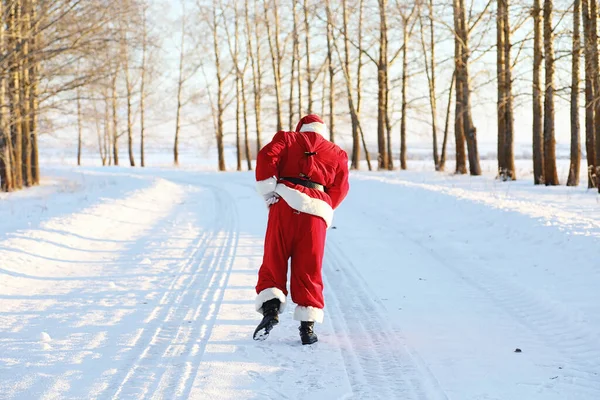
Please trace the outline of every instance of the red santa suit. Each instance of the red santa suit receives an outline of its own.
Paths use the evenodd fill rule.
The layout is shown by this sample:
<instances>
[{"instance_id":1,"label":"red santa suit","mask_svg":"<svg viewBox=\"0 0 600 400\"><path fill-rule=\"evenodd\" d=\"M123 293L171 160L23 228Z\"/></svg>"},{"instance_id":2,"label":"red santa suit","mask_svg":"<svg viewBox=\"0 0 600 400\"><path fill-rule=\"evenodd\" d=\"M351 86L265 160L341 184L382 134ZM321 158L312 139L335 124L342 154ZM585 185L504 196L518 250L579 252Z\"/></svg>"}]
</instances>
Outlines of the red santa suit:
<instances>
[{"instance_id":1,"label":"red santa suit","mask_svg":"<svg viewBox=\"0 0 600 400\"><path fill-rule=\"evenodd\" d=\"M322 322L324 302L321 270L325 245L326 231L331 225L334 211L346 196L349 190L348 177L348 157L345 151L325 138L327 128L318 116L308 115L300 120L294 132L279 131L270 142L258 153L256 169L257 190L264 198L270 209L265 241L263 262L258 275L256 309L261 314L263 302L276 298L281 302L279 313L284 310L288 292L286 286L288 261L291 257L291 273L290 288L292 301L297 304L294 314L295 320Z\"/></svg>"}]
</instances>

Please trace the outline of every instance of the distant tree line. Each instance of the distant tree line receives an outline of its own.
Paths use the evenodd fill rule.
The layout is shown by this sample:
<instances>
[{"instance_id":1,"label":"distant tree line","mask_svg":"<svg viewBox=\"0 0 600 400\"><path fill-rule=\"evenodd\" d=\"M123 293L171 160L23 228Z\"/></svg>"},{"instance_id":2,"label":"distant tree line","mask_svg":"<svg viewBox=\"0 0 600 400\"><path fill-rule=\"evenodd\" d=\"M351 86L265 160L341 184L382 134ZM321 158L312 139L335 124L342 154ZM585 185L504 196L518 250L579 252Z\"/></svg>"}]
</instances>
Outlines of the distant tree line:
<instances>
[{"instance_id":1,"label":"distant tree line","mask_svg":"<svg viewBox=\"0 0 600 400\"><path fill-rule=\"evenodd\" d=\"M566 185L579 185L581 157L581 138L584 134L589 187L600 187L600 90L598 26L599 9L596 0L575 0L554 4L552 0L514 1L408 0L180 0L181 19L169 29L158 29L162 19L149 13L152 1L132 0L75 1L5 0L1 3L0 47L2 54L0 134L0 177L3 191L39 183L37 138L41 119L53 112L77 113L78 163L81 159L84 126L92 125L102 165L120 165L120 138L126 139L129 166L137 165L134 144L139 136L139 165L144 167L149 95L160 92L156 83L161 81L161 38L172 36L179 55L175 77L169 84L175 85L176 103L170 119L174 120L173 163L180 164L181 135L190 110L206 107L218 156L218 170L225 170L226 135L235 135L236 170L252 169L252 158L264 143L264 132L292 129L302 115L315 112L325 117L332 142L340 141L339 127L346 124L351 132L351 167L383 170L408 169L408 138L414 131L415 121L430 128L432 162L436 171L445 171L451 141L456 174L481 175L478 134L472 111L491 86L496 90L498 179L516 180L514 147L515 137L515 108L528 103L532 113L532 164L535 184L559 185L556 162L555 116L557 100L570 103L571 163ZM485 65L495 53L496 71ZM376 137L376 148L370 149L368 137ZM579 123L581 112L585 117L584 133ZM372 119L373 135L366 131Z\"/></svg>"}]
</instances>

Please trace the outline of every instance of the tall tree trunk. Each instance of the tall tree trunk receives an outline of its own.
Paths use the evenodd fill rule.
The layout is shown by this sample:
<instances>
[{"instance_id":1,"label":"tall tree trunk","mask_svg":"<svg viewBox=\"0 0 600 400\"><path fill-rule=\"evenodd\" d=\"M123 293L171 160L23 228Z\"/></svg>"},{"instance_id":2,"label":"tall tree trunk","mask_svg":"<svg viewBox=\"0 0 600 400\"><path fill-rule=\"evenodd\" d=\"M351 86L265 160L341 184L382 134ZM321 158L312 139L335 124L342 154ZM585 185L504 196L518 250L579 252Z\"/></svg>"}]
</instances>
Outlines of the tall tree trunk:
<instances>
[{"instance_id":1,"label":"tall tree trunk","mask_svg":"<svg viewBox=\"0 0 600 400\"><path fill-rule=\"evenodd\" d=\"M372 170L370 155L367 149L364 133L360 124L359 115L357 109L354 104L352 89L352 84L350 72L350 68L347 29L348 24L347 21L347 5L346 0L343 0L344 24L343 29L345 54L343 62L336 41L333 42L333 46L338 56L346 85L346 90L348 103L352 122L353 129L357 129L356 138L361 138L365 151L365 156L369 171ZM355 159L354 169L358 169L359 159ZM353 159L357 154L353 153ZM361 10L362 8L362 0L361 2Z\"/></svg>"},{"instance_id":2,"label":"tall tree trunk","mask_svg":"<svg viewBox=\"0 0 600 400\"><path fill-rule=\"evenodd\" d=\"M453 71L449 90L447 107L446 111L444 133L443 138L442 149L440 159L439 167L439 171L444 171L445 169L446 156L447 142L449 130L449 123L450 119L452 98L453 90L456 80L456 71Z\"/></svg>"},{"instance_id":3,"label":"tall tree trunk","mask_svg":"<svg viewBox=\"0 0 600 400\"><path fill-rule=\"evenodd\" d=\"M258 153L262 147L261 142L261 78L261 70L260 45L258 29L254 29L256 44L256 60L255 58L252 44L252 40L248 6L248 1L245 2L245 14L247 37L247 47L248 55L251 61L252 74L253 80L254 108L255 114L256 140L256 152ZM254 2L254 14L255 27L257 24L257 2Z\"/></svg>"},{"instance_id":4,"label":"tall tree trunk","mask_svg":"<svg viewBox=\"0 0 600 400\"><path fill-rule=\"evenodd\" d=\"M594 121L595 116L594 101L594 81L595 73L593 61L592 22L591 21L589 0L582 0L582 15L584 35L584 53L585 75L585 118L586 140L586 156L588 172L588 188L596 187L595 175L596 157L596 141Z\"/></svg>"},{"instance_id":5,"label":"tall tree trunk","mask_svg":"<svg viewBox=\"0 0 600 400\"><path fill-rule=\"evenodd\" d=\"M274 83L276 99L276 105L277 131L283 130L282 119L281 92L281 52L279 42L280 35L279 30L280 27L277 0L273 1L272 9L273 11L275 20L273 25L275 31L273 36L268 14L269 8L267 5L267 0L263 0L264 4L265 23L267 30L268 41L271 55L272 66L274 75Z\"/></svg>"},{"instance_id":6,"label":"tall tree trunk","mask_svg":"<svg viewBox=\"0 0 600 400\"><path fill-rule=\"evenodd\" d=\"M236 91L236 108L235 112L236 134L236 170L241 172L242 168L242 154L241 143L240 120L240 112L241 100L240 91L239 86L240 88L239 76L236 75L235 81Z\"/></svg>"},{"instance_id":7,"label":"tall tree trunk","mask_svg":"<svg viewBox=\"0 0 600 400\"><path fill-rule=\"evenodd\" d=\"M123 36L123 68L125 80L127 103L127 125L128 147L128 151L130 166L135 166L135 159L133 149L133 116L132 103L133 89L130 77L129 64L129 53L126 32Z\"/></svg>"},{"instance_id":8,"label":"tall tree trunk","mask_svg":"<svg viewBox=\"0 0 600 400\"><path fill-rule=\"evenodd\" d=\"M248 170L251 170L251 158L249 152L246 102L245 93L244 77L247 65L247 60L243 67L240 65L239 38L239 15L237 1L233 1L234 13L234 42L232 47L231 42L231 38L229 33L229 29L225 27L228 43L229 51L234 65L235 73L236 99L236 109L235 113L236 119L236 135L237 157L237 170L242 171L242 137L240 119L244 117L244 156L248 164Z\"/></svg>"},{"instance_id":9,"label":"tall tree trunk","mask_svg":"<svg viewBox=\"0 0 600 400\"><path fill-rule=\"evenodd\" d=\"M463 48L461 55L461 67L459 76L462 81L462 101L464 114L463 119L464 129L467 146L469 165L469 171L471 175L481 175L481 171L477 141L477 130L473 123L472 118L470 98L469 58L469 47L468 43L469 35L469 29L466 22L466 17L465 4L464 0L459 0L461 41Z\"/></svg>"},{"instance_id":10,"label":"tall tree trunk","mask_svg":"<svg viewBox=\"0 0 600 400\"><path fill-rule=\"evenodd\" d=\"M9 68L10 84L9 88L11 96L11 104L10 108L12 117L12 122L11 126L13 142L13 152L12 156L13 160L13 184L16 189L21 189L23 186L23 170L22 166L23 140L20 92L20 68L21 62L19 48L20 32L21 4L21 0L14 0L9 10L9 15L8 26L10 43L9 49L13 54L13 59L12 64Z\"/></svg>"},{"instance_id":11,"label":"tall tree trunk","mask_svg":"<svg viewBox=\"0 0 600 400\"><path fill-rule=\"evenodd\" d=\"M401 141L400 150L400 167L403 171L407 169L407 161L406 130L407 102L406 98L407 94L407 82L408 76L407 72L408 66L407 52L410 35L408 27L409 19L403 16L402 26L403 30L402 61L401 89L402 93L401 112L400 137Z\"/></svg>"},{"instance_id":12,"label":"tall tree trunk","mask_svg":"<svg viewBox=\"0 0 600 400\"><path fill-rule=\"evenodd\" d=\"M252 169L252 158L249 139L248 115L246 94L245 81L243 77L241 80L241 92L243 108L244 137L245 155L247 163L247 167L250 172Z\"/></svg>"},{"instance_id":13,"label":"tall tree trunk","mask_svg":"<svg viewBox=\"0 0 600 400\"><path fill-rule=\"evenodd\" d=\"M308 4L307 0L304 0L303 6L305 37L306 64L306 80L307 84L308 106L308 114L313 114L313 83L311 67L310 58L310 30L309 15Z\"/></svg>"},{"instance_id":14,"label":"tall tree trunk","mask_svg":"<svg viewBox=\"0 0 600 400\"><path fill-rule=\"evenodd\" d=\"M362 60L363 54L361 50L359 50L357 60L356 96L356 112L357 120L361 119L360 118L362 102L362 70L363 64ZM358 34L358 48L363 50L363 26L364 4L364 0L359 0ZM370 155L362 129L359 124L360 134L366 161L370 172L372 169L370 159Z\"/></svg>"},{"instance_id":15,"label":"tall tree trunk","mask_svg":"<svg viewBox=\"0 0 600 400\"><path fill-rule=\"evenodd\" d=\"M321 90L322 88L321 95L321 107L320 114L324 119L325 113L326 96L327 92L327 74L323 73L322 77ZM319 74L318 73L315 77L315 81L317 79Z\"/></svg>"},{"instance_id":16,"label":"tall tree trunk","mask_svg":"<svg viewBox=\"0 0 600 400\"><path fill-rule=\"evenodd\" d=\"M509 0L500 0L505 2L504 25L503 23L505 41L504 42L505 48L504 52L505 72L505 77L504 82L505 88L504 92L506 97L505 110L505 129L504 152L506 173L505 174L506 179L512 180L516 180L516 171L514 163L514 119L513 106L512 83L512 64L510 51L512 46L511 43L511 35L509 13Z\"/></svg>"},{"instance_id":17,"label":"tall tree trunk","mask_svg":"<svg viewBox=\"0 0 600 400\"><path fill-rule=\"evenodd\" d=\"M179 140L181 128L181 112L183 105L182 95L184 79L185 39L186 16L185 15L185 4L182 0L182 7L183 11L182 18L182 27L180 43L179 72L177 91L177 101L174 144L173 148L174 158L174 165L179 166Z\"/></svg>"},{"instance_id":18,"label":"tall tree trunk","mask_svg":"<svg viewBox=\"0 0 600 400\"><path fill-rule=\"evenodd\" d=\"M428 82L430 110L431 112L432 134L432 140L433 158L435 169L436 171L440 171L440 160L438 151L437 136L437 106L435 78L435 39L434 34L435 30L434 25L433 4L433 0L428 0L428 6L429 32L430 34L429 43L431 55L431 59L427 56L426 39L425 41L424 26L422 16L420 16L420 29L421 47L423 54L426 74Z\"/></svg>"},{"instance_id":19,"label":"tall tree trunk","mask_svg":"<svg viewBox=\"0 0 600 400\"><path fill-rule=\"evenodd\" d=\"M544 116L544 129L543 133L544 149L544 157L545 185L558 185L559 183L557 174L555 150L554 97L554 56L553 41L554 39L552 21L553 4L552 0L544 0L543 16L544 22L544 44L545 76Z\"/></svg>"},{"instance_id":20,"label":"tall tree trunk","mask_svg":"<svg viewBox=\"0 0 600 400\"><path fill-rule=\"evenodd\" d=\"M455 131L456 163L455 174L466 174L466 164L465 141L464 122L465 112L463 102L463 89L462 68L463 56L462 58L463 47L461 43L462 39L462 35L459 0L453 0L454 21L455 33L455 72L456 88L455 111L455 117L454 121Z\"/></svg>"},{"instance_id":21,"label":"tall tree trunk","mask_svg":"<svg viewBox=\"0 0 600 400\"><path fill-rule=\"evenodd\" d=\"M295 52L296 66L297 77L296 82L297 87L298 91L297 96L298 117L299 119L303 117L305 113L303 106L303 78L301 60L300 50L299 35L299 26L300 25L296 24L295 33L298 44L293 50ZM295 7L292 13L296 13ZM292 17L297 18L297 14ZM291 127L295 129L295 126Z\"/></svg>"},{"instance_id":22,"label":"tall tree trunk","mask_svg":"<svg viewBox=\"0 0 600 400\"><path fill-rule=\"evenodd\" d=\"M498 90L498 175L503 181L516 179L514 164L513 138L514 124L514 120L512 106L512 82L510 48L511 48L510 35L509 5L507 0L498 0L497 31L497 43L498 53L497 60Z\"/></svg>"},{"instance_id":23,"label":"tall tree trunk","mask_svg":"<svg viewBox=\"0 0 600 400\"><path fill-rule=\"evenodd\" d=\"M236 136L236 171L242 171L242 154L241 131L240 121L241 105L241 95L240 90L241 82L240 82L243 77L239 63L239 28L238 17L237 2L233 1L234 13L234 39L233 52L230 39L229 29L225 26L228 39L229 49L235 69L235 85L236 107L235 114Z\"/></svg>"},{"instance_id":24,"label":"tall tree trunk","mask_svg":"<svg viewBox=\"0 0 600 400\"><path fill-rule=\"evenodd\" d=\"M542 27L541 0L534 0L533 8L534 30L534 46L533 69L533 121L532 132L534 184L545 184L544 159L543 134L543 111L542 98L541 73L543 58L543 54L542 39L543 41Z\"/></svg>"},{"instance_id":25,"label":"tall tree trunk","mask_svg":"<svg viewBox=\"0 0 600 400\"><path fill-rule=\"evenodd\" d=\"M119 150L118 141L119 137L118 126L117 101L117 83L118 71L119 67L117 65L112 81L112 112L113 126L112 130L113 134L112 137L113 141L112 145L113 149L113 165L118 166L119 164Z\"/></svg>"},{"instance_id":26,"label":"tall tree trunk","mask_svg":"<svg viewBox=\"0 0 600 400\"><path fill-rule=\"evenodd\" d=\"M357 67L356 90L356 112L358 116L360 116L362 103L362 71L363 63L362 59L363 55L362 51L363 47L363 25L364 3L365 0L359 0L359 6L358 29L358 48ZM367 149L368 148L364 147L364 151L368 153Z\"/></svg>"},{"instance_id":27,"label":"tall tree trunk","mask_svg":"<svg viewBox=\"0 0 600 400\"><path fill-rule=\"evenodd\" d=\"M220 57L219 46L218 22L216 12L216 5L213 5L212 12L212 23L213 45L217 83L217 122L216 137L218 157L218 167L219 171L225 171L226 169L224 153L223 133L223 117L225 109L224 103L223 82Z\"/></svg>"},{"instance_id":28,"label":"tall tree trunk","mask_svg":"<svg viewBox=\"0 0 600 400\"><path fill-rule=\"evenodd\" d=\"M392 145L392 129L391 122L389 114L389 76L386 70L386 80L385 87L386 87L385 91L387 95L384 106L385 110L385 127L387 138L386 137L387 151L388 156L387 159L388 162L387 167L388 170L394 170L393 156Z\"/></svg>"},{"instance_id":29,"label":"tall tree trunk","mask_svg":"<svg viewBox=\"0 0 600 400\"><path fill-rule=\"evenodd\" d=\"M12 148L11 141L9 116L7 107L0 107L0 190L7 192L13 190L13 178L11 156ZM0 75L0 104L4 105L8 104L7 93L7 83L6 74ZM5 55L6 49L5 23L0 24L0 53ZM0 15L4 17L4 2L0 1Z\"/></svg>"},{"instance_id":30,"label":"tall tree trunk","mask_svg":"<svg viewBox=\"0 0 600 400\"><path fill-rule=\"evenodd\" d=\"M350 71L350 58L348 34L348 19L347 0L342 0L342 6L343 18L342 33L344 41L344 57L343 61L339 56L342 67L346 85L347 99L351 118L353 143L351 161L351 168L356 170L360 169L360 146L361 146L357 112L354 103L352 89L352 81ZM326 5L327 17L330 24L332 19L331 14L330 1L327 0ZM333 46L337 51L337 45L333 42Z\"/></svg>"},{"instance_id":31,"label":"tall tree trunk","mask_svg":"<svg viewBox=\"0 0 600 400\"><path fill-rule=\"evenodd\" d=\"M77 88L76 94L77 98L77 121L78 135L77 158L77 165L81 167L82 145L82 116L81 101L81 97L80 88Z\"/></svg>"},{"instance_id":32,"label":"tall tree trunk","mask_svg":"<svg viewBox=\"0 0 600 400\"><path fill-rule=\"evenodd\" d=\"M590 12L592 16L591 21L591 40L593 44L591 51L592 60L592 66L594 73L593 77L594 105L595 149L596 185L600 193L600 72L598 40L598 6L597 1L590 1Z\"/></svg>"},{"instance_id":33,"label":"tall tree trunk","mask_svg":"<svg viewBox=\"0 0 600 400\"><path fill-rule=\"evenodd\" d=\"M497 159L498 163L497 170L498 177L502 179L506 170L504 148L506 129L505 122L506 112L505 108L506 104L505 82L506 76L505 65L505 48L506 50L505 42L504 15L507 11L506 4L503 0L497 0L497 16L496 20L497 24L497 109Z\"/></svg>"},{"instance_id":34,"label":"tall tree trunk","mask_svg":"<svg viewBox=\"0 0 600 400\"><path fill-rule=\"evenodd\" d=\"M572 72L570 108L571 114L571 140L570 163L569 173L567 182L567 186L578 186L579 180L581 157L580 130L579 115L579 75L581 51L580 34L581 0L574 0L573 19L573 34L572 57Z\"/></svg>"},{"instance_id":35,"label":"tall tree trunk","mask_svg":"<svg viewBox=\"0 0 600 400\"><path fill-rule=\"evenodd\" d=\"M23 143L22 164L23 171L22 173L25 186L33 186L32 165L32 142L30 126L31 115L30 104L31 91L30 70L31 59L29 46L32 32L30 8L30 0L22 0L22 17L23 15L22 27L21 51L22 51L21 75L20 79L21 83L21 106Z\"/></svg>"},{"instance_id":36,"label":"tall tree trunk","mask_svg":"<svg viewBox=\"0 0 600 400\"><path fill-rule=\"evenodd\" d=\"M39 59L37 55L38 46L41 41L40 24L38 20L37 6L37 0L29 0L30 4L30 11L32 24L32 29L30 49L33 54L30 57L30 79L31 83L30 104L30 111L31 115L30 122L31 150L31 165L33 184L38 185L40 181L39 159L38 146L37 124L38 112L38 86L40 66L39 65Z\"/></svg>"},{"instance_id":37,"label":"tall tree trunk","mask_svg":"<svg viewBox=\"0 0 600 400\"><path fill-rule=\"evenodd\" d=\"M295 75L296 70L296 66L299 43L298 26L297 19L296 4L296 0L292 0L292 7L293 27L292 31L293 39L292 57L291 61L290 74L290 81L289 104L289 129L292 130L294 129L294 88L296 84ZM300 114L298 118L302 118Z\"/></svg>"},{"instance_id":38,"label":"tall tree trunk","mask_svg":"<svg viewBox=\"0 0 600 400\"><path fill-rule=\"evenodd\" d=\"M380 23L379 59L377 67L378 71L378 111L377 126L378 148L378 169L385 169L389 166L388 157L388 150L386 146L387 100L388 95L387 78L388 57L387 54L387 20L386 16L387 0L378 0L379 5Z\"/></svg>"},{"instance_id":39,"label":"tall tree trunk","mask_svg":"<svg viewBox=\"0 0 600 400\"><path fill-rule=\"evenodd\" d=\"M335 71L333 59L333 41L335 40L333 36L333 23L330 8L329 0L326 0L327 30L327 59L329 74L329 98L328 100L330 121L329 122L330 141L335 143L335 85L334 81L335 75Z\"/></svg>"},{"instance_id":40,"label":"tall tree trunk","mask_svg":"<svg viewBox=\"0 0 600 400\"><path fill-rule=\"evenodd\" d=\"M146 7L145 4L142 11L143 25L142 48L141 82L140 85L140 161L141 167L145 167L145 100L146 94L145 90L147 54L147 32Z\"/></svg>"},{"instance_id":41,"label":"tall tree trunk","mask_svg":"<svg viewBox=\"0 0 600 400\"><path fill-rule=\"evenodd\" d=\"M97 108L97 100L93 100L93 106L95 114L95 118L94 119L96 130L99 155L101 160L102 166L106 166L106 155L104 151L103 140L103 134L100 121L102 117L100 115Z\"/></svg>"},{"instance_id":42,"label":"tall tree trunk","mask_svg":"<svg viewBox=\"0 0 600 400\"><path fill-rule=\"evenodd\" d=\"M110 153L112 140L111 137L110 111L109 97L107 87L103 89L104 105L104 137L103 141L104 149L104 153L107 159L106 163L110 166L112 165L112 157Z\"/></svg>"}]
</instances>

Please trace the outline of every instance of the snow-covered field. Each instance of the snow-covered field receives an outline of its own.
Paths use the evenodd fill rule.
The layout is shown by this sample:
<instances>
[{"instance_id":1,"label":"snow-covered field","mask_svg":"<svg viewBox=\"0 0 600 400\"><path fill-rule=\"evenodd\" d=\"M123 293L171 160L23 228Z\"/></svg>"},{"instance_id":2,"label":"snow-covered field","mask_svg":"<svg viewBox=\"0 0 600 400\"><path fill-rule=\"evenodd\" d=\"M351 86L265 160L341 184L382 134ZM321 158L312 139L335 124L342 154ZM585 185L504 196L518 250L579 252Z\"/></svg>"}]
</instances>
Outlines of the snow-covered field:
<instances>
[{"instance_id":1,"label":"snow-covered field","mask_svg":"<svg viewBox=\"0 0 600 400\"><path fill-rule=\"evenodd\" d=\"M250 337L260 317L254 310L254 285L261 260L267 211L254 191L253 173L216 173L187 169L152 168L148 169L46 166L43 186L0 197L0 399L309 399L600 400L600 196L584 187L534 187L527 175L528 162L520 170L521 182L499 183L490 176L472 177L420 171L352 174L349 198L338 210L328 238L324 270L326 306L324 324L316 326L320 341L312 346L301 346L290 306L266 342L255 342ZM560 164L563 183L566 165Z\"/></svg>"}]
</instances>

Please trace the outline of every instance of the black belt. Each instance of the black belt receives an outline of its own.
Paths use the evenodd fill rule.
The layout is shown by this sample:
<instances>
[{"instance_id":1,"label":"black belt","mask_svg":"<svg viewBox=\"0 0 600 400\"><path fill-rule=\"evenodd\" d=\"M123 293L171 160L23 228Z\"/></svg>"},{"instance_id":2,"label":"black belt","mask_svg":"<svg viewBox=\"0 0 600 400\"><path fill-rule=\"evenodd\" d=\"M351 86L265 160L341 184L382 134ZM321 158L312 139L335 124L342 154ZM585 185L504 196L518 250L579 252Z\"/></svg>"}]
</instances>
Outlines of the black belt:
<instances>
[{"instance_id":1,"label":"black belt","mask_svg":"<svg viewBox=\"0 0 600 400\"><path fill-rule=\"evenodd\" d=\"M305 179L290 177L283 177L279 179L286 181L303 186L308 188L315 189L320 191L325 192L325 187L321 184Z\"/></svg>"}]
</instances>

